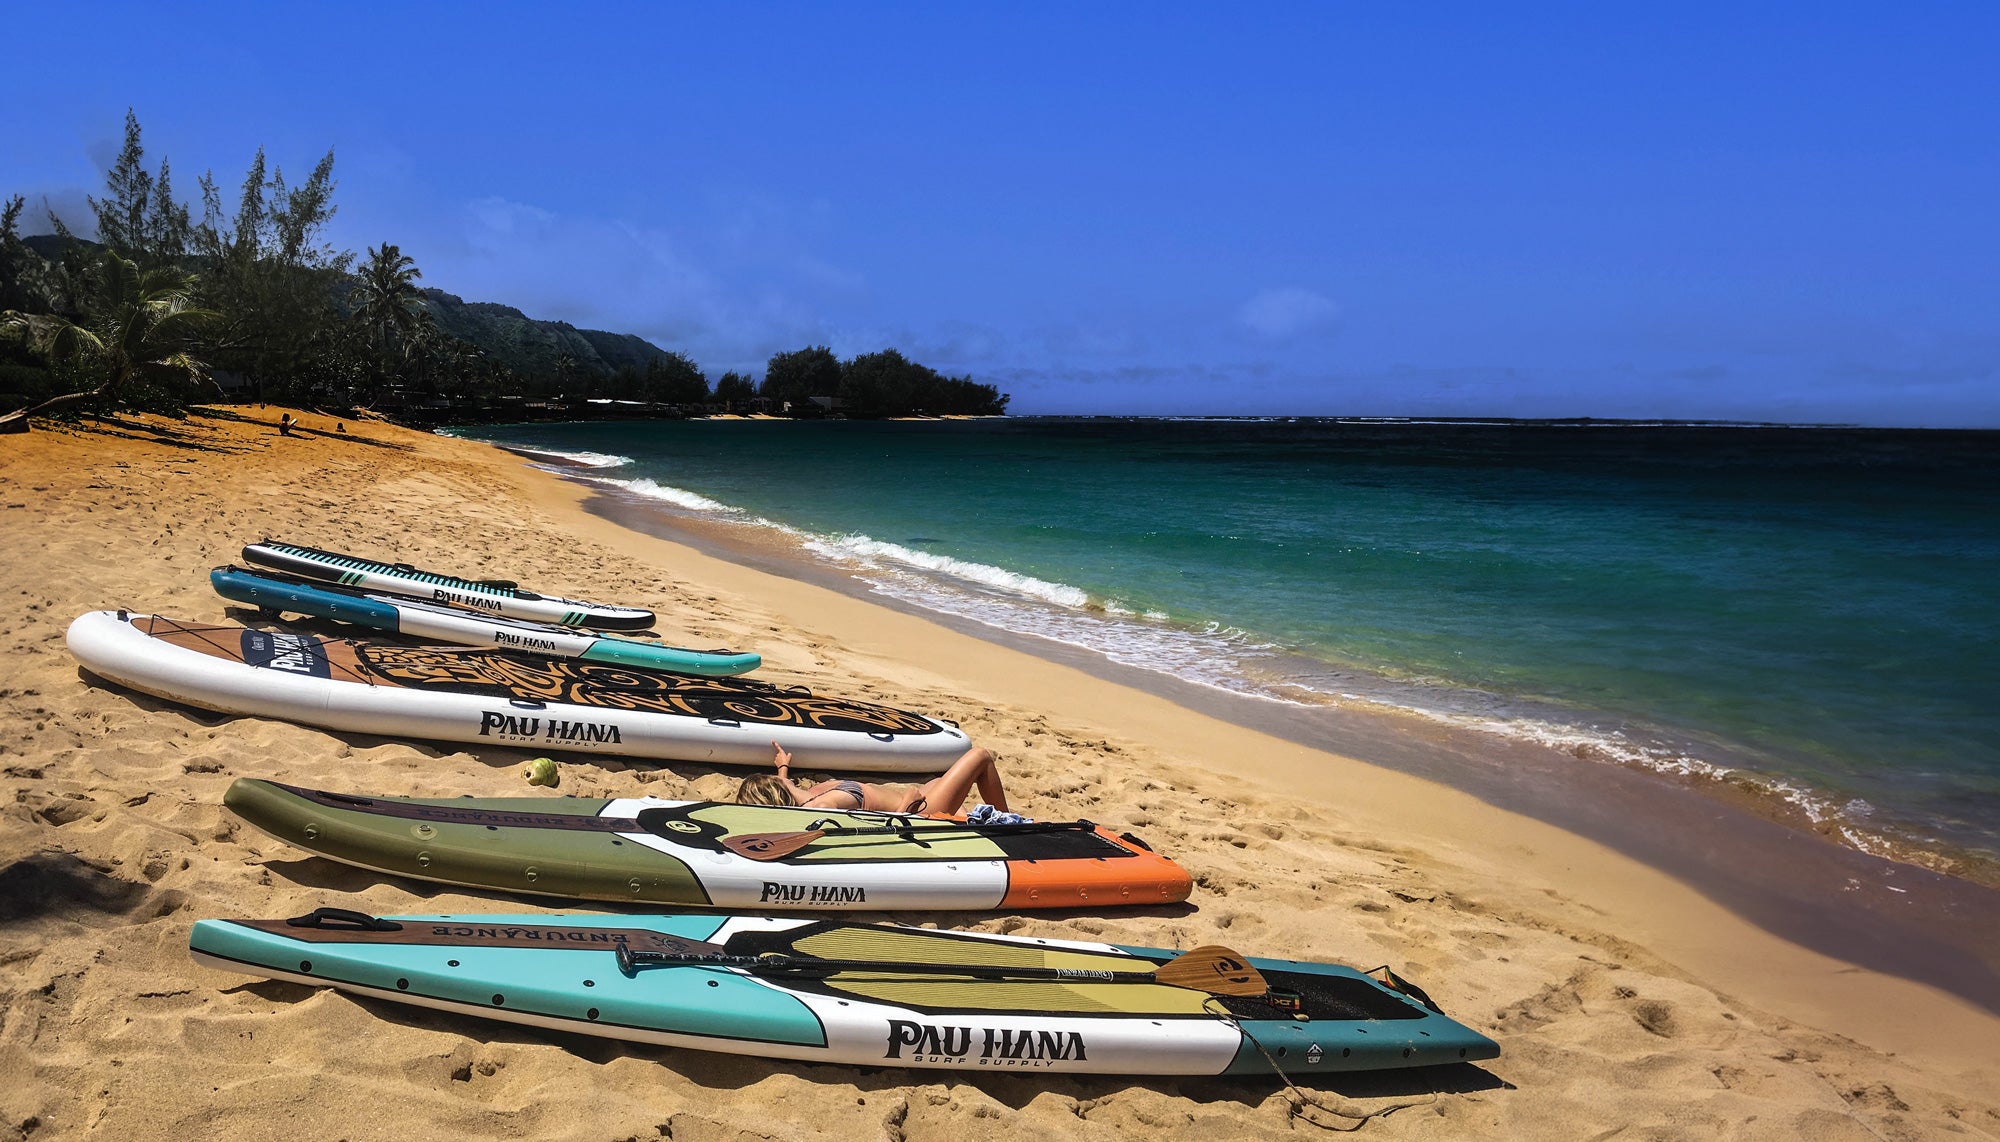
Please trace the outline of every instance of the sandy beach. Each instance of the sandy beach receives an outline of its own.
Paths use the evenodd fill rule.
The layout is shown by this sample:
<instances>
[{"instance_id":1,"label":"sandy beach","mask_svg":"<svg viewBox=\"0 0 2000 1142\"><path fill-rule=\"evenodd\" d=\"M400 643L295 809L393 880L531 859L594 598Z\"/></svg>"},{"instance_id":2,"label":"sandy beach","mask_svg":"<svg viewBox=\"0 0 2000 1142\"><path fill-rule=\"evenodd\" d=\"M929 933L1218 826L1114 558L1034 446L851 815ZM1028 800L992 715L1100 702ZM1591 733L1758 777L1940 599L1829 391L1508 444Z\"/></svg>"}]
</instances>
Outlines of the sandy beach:
<instances>
[{"instance_id":1,"label":"sandy beach","mask_svg":"<svg viewBox=\"0 0 2000 1142\"><path fill-rule=\"evenodd\" d=\"M278 408L238 407L175 422L151 417L10 437L0 447L0 598L16 601L0 623L9 663L0 682L0 943L0 1137L379 1138L412 1136L708 1139L1207 1136L1221 1141L1343 1129L1396 1138L2000 1138L2000 1019L1974 986L1939 986L1992 974L1997 951L1952 945L1952 910L1927 899L1910 931L1941 933L1922 970L1893 970L1900 929L1871 903L1846 937L1838 924L1840 880L1807 881L1810 911L1760 887L1774 870L1744 868L1742 895L1726 892L1729 852L1684 867L1592 824L1593 810L1521 812L1558 782L1464 790L1426 779L1424 757L1482 747L1375 723L1352 732L1370 748L1331 753L1314 726L1251 731L1187 694L967 633L780 570L622 524L588 491L485 444L300 412L302 431L281 437ZM669 642L761 651L765 677L946 716L1000 756L1016 806L1040 817L1084 816L1134 831L1195 874L1189 906L1094 915L868 917L1169 947L1221 942L1248 954L1390 965L1503 1048L1488 1064L1346 1077L1296 1095L1272 1081L986 1076L796 1065L547 1034L197 968L187 956L188 930L200 918L288 916L331 903L376 912L511 911L552 906L399 881L309 857L247 828L220 808L224 788L244 775L357 793L528 796L520 751L407 743L183 709L88 679L64 650L63 629L81 611L115 605L197 620L248 619L211 593L205 573L264 536L377 555L657 610ZM558 794L727 798L741 773L569 758ZM1669 792L1658 782L1624 788L1628 813ZM1499 772L1534 760L1489 753L1473 759ZM1373 751L1409 762L1390 769L1346 754ZM1661 819L1701 811L1659 800ZM1777 838L1741 852L1792 852Z\"/></svg>"}]
</instances>

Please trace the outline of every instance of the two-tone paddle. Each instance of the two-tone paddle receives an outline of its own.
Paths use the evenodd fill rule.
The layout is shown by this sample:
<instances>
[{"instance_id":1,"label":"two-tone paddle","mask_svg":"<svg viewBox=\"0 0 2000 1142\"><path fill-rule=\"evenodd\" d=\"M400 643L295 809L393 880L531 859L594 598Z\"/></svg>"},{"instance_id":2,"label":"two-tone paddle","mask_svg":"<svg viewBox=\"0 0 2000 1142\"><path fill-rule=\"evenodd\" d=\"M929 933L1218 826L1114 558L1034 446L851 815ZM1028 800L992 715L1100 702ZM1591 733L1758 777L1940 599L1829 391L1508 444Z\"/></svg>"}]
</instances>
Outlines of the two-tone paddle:
<instances>
[{"instance_id":1,"label":"two-tone paddle","mask_svg":"<svg viewBox=\"0 0 2000 1142\"><path fill-rule=\"evenodd\" d=\"M903 961L803 958L780 952L757 955L731 954L718 945L701 945L714 951L694 950L672 951L635 950L622 943L614 949L620 971L630 978L643 966L708 966L738 968L754 973L790 976L823 976L849 972L964 977L990 982L1052 980L1074 983L1158 984L1229 996L1257 997L1267 994L1268 987L1260 972L1235 951L1215 944L1198 947L1147 971L1124 971L1093 968L947 964ZM692 946L701 942L679 941Z\"/></svg>"},{"instance_id":2,"label":"two-tone paddle","mask_svg":"<svg viewBox=\"0 0 2000 1142\"><path fill-rule=\"evenodd\" d=\"M352 942L366 944L435 944L445 935L450 943L466 946L548 948L592 943L614 952L620 972L631 978L643 967L723 967L776 976L817 977L849 972L929 978L942 975L1000 982L1050 980L1074 983L1158 984L1229 996L1265 996L1270 990L1261 973L1236 951L1217 945L1200 946L1148 970L943 963L915 961L823 958L780 951L752 954L731 951L729 946L645 929L546 927L525 916L520 923L462 928L447 916L432 920L384 918L349 909L322 907L311 913L281 921L236 921L243 925L310 942ZM1090 956L1088 950L1056 949ZM639 941L651 947L632 947Z\"/></svg>"},{"instance_id":3,"label":"two-tone paddle","mask_svg":"<svg viewBox=\"0 0 2000 1142\"><path fill-rule=\"evenodd\" d=\"M976 824L968 822L946 822L849 828L819 828L797 831L741 834L718 838L723 846L748 859L766 861L781 859L827 837L843 838L872 836L897 837L920 841L933 837L958 834L1019 836L1024 834L1095 830L1095 824L1086 820L1063 822L1034 822L1018 824Z\"/></svg>"}]
</instances>

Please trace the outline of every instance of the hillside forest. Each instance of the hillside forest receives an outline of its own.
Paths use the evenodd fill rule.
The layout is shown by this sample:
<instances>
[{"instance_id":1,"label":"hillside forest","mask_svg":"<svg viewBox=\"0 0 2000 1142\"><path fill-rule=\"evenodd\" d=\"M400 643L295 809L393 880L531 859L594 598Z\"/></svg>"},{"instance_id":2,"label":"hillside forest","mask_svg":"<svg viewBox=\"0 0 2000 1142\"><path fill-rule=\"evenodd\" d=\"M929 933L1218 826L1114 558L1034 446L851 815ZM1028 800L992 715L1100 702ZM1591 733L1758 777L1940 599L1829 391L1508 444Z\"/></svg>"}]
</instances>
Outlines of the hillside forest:
<instances>
[{"instance_id":1,"label":"hillside forest","mask_svg":"<svg viewBox=\"0 0 2000 1142\"><path fill-rule=\"evenodd\" d=\"M993 386L942 374L890 348L842 359L824 345L772 354L761 378L730 370L711 381L697 361L636 336L535 319L505 304L471 301L425 285L415 261L389 240L358 254L329 243L325 230L336 211L333 151L293 181L258 148L232 199L206 171L191 201L179 197L168 157L149 168L136 113L127 112L122 148L85 220L64 219L43 203L49 234L23 235L26 196L15 193L0 206L0 430L25 428L29 418L121 409L175 413L192 403L263 401L330 410L371 410L415 424L757 412L799 416L1001 415L1009 400Z\"/></svg>"}]
</instances>

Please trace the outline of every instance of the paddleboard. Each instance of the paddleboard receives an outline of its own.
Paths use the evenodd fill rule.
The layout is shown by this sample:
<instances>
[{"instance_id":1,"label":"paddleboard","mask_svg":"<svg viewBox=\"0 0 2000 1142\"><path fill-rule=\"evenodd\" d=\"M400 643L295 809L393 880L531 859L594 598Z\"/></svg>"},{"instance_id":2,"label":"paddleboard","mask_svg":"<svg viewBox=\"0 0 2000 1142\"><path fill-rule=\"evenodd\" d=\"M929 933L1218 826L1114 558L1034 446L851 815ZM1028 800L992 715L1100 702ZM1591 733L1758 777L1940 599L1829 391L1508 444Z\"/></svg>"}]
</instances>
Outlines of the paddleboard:
<instances>
[{"instance_id":1,"label":"paddleboard","mask_svg":"<svg viewBox=\"0 0 2000 1142\"><path fill-rule=\"evenodd\" d=\"M201 920L192 929L191 954L203 966L578 1034L774 1058L866 1066L1014 1072L1163 1075L1291 1075L1456 1063L1497 1057L1498 1044L1415 998L1353 969L1331 964L1239 957L1223 948L1203 948L1187 954L1119 945L793 918L698 915L440 915L383 917L325 908L290 920Z\"/></svg>"},{"instance_id":2,"label":"paddleboard","mask_svg":"<svg viewBox=\"0 0 2000 1142\"><path fill-rule=\"evenodd\" d=\"M560 797L430 799L347 795L246 778L233 782L223 803L246 822L297 848L371 870L454 885L573 898L684 906L766 910L1099 908L1181 902L1192 889L1188 872L1139 841L1085 821L976 826L952 817L918 817L720 802Z\"/></svg>"},{"instance_id":3,"label":"paddleboard","mask_svg":"<svg viewBox=\"0 0 2000 1142\"><path fill-rule=\"evenodd\" d=\"M315 580L465 608L480 613L553 624L611 630L645 630L654 626L655 614L649 610L568 599L525 590L508 581L474 580L422 570L406 564L385 562L268 540L244 546L240 555L245 563Z\"/></svg>"},{"instance_id":4,"label":"paddleboard","mask_svg":"<svg viewBox=\"0 0 2000 1142\"><path fill-rule=\"evenodd\" d=\"M226 565L211 570L211 586L225 599L262 608L275 616L289 612L353 623L422 639L435 639L456 644L518 650L607 664L719 676L742 674L761 666L761 657L753 653L694 650L628 639L554 625L486 615L463 609L320 584L278 572L262 573Z\"/></svg>"},{"instance_id":5,"label":"paddleboard","mask_svg":"<svg viewBox=\"0 0 2000 1142\"><path fill-rule=\"evenodd\" d=\"M121 611L82 614L67 630L69 649L85 667L104 678L172 701L226 713L278 718L330 729L387 736L761 767L769 765L774 740L793 754L797 766L838 771L937 773L949 766L970 744L963 731L925 716L881 705L816 695L803 686L781 687L752 679L699 677L485 649L407 646L190 622Z\"/></svg>"}]
</instances>

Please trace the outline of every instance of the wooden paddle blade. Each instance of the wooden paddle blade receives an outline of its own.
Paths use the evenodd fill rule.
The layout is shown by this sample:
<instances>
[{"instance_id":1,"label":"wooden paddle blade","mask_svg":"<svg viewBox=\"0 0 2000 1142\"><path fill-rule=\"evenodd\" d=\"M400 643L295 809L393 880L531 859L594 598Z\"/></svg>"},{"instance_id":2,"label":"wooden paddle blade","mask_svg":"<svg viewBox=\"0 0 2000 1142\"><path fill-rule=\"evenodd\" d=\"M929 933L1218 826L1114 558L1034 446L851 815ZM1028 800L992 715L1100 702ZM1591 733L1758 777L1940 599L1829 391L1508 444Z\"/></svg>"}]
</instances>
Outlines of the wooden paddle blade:
<instances>
[{"instance_id":1,"label":"wooden paddle blade","mask_svg":"<svg viewBox=\"0 0 2000 1142\"><path fill-rule=\"evenodd\" d=\"M781 859L809 845L825 835L823 830L734 835L721 838L721 843L731 851L752 860L767 861Z\"/></svg>"},{"instance_id":2,"label":"wooden paddle blade","mask_svg":"<svg viewBox=\"0 0 2000 1142\"><path fill-rule=\"evenodd\" d=\"M1268 986L1259 972L1243 957L1229 948L1215 945L1205 945L1189 951L1155 969L1153 975L1157 982L1221 995L1240 996L1262 996L1268 992Z\"/></svg>"}]
</instances>

